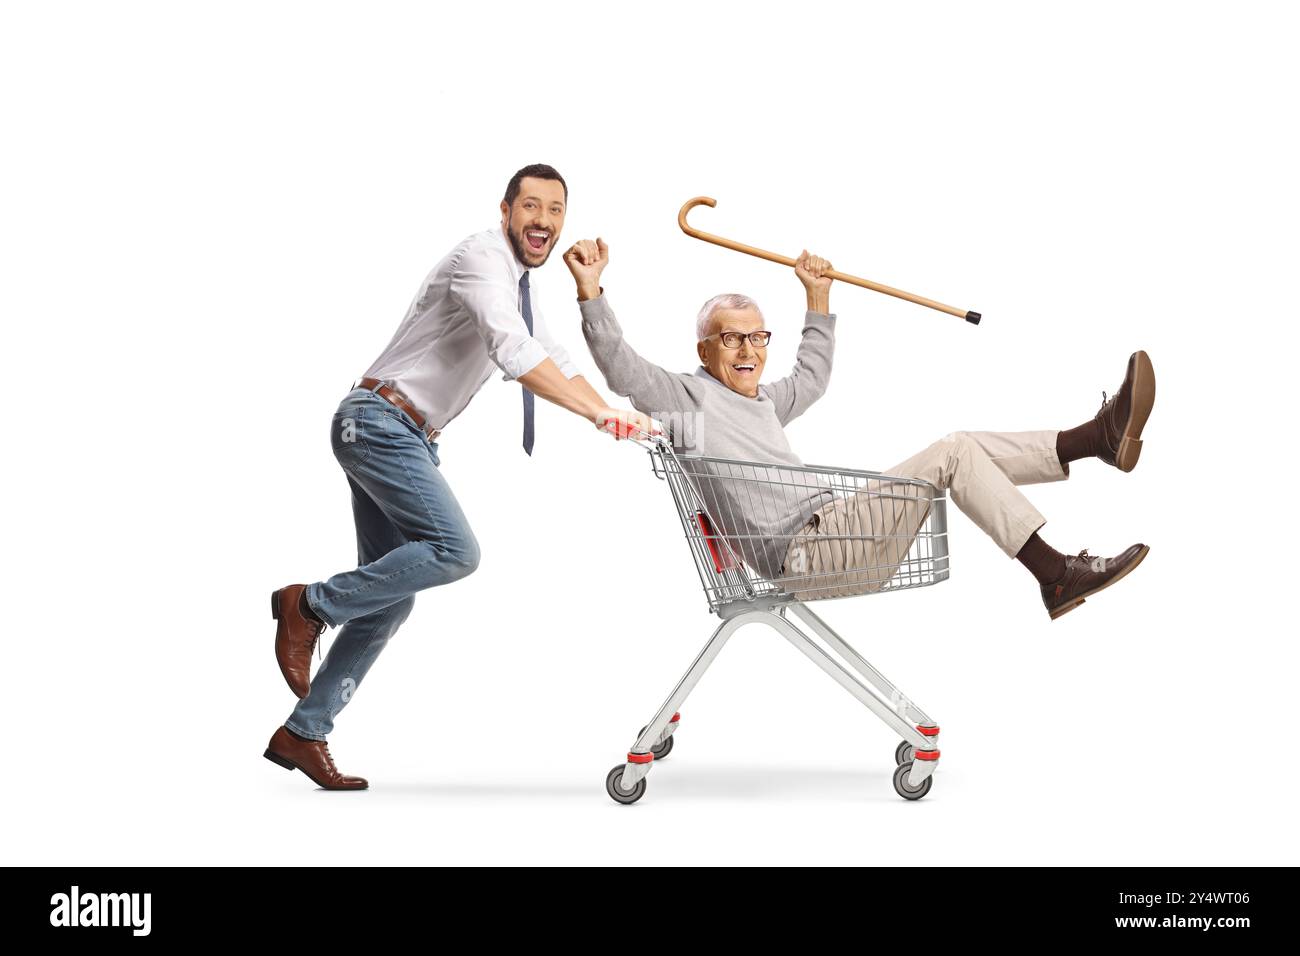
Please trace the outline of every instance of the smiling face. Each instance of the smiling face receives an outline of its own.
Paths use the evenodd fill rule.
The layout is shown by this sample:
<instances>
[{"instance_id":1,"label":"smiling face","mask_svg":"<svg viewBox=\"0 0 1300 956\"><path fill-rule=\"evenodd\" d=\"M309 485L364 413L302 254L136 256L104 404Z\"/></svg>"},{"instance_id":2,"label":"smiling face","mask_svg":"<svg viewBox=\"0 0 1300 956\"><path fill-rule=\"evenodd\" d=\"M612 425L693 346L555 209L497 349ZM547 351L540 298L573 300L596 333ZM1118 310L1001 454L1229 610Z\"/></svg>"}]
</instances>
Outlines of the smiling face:
<instances>
[{"instance_id":1,"label":"smiling face","mask_svg":"<svg viewBox=\"0 0 1300 956\"><path fill-rule=\"evenodd\" d=\"M731 331L747 333L764 329L764 319L755 308L739 309L718 309L712 316L709 338L698 343L697 348L701 362L713 377L735 391L749 398L757 397L758 386L766 359L767 347L757 348L746 338L737 349L728 349L721 344L720 333Z\"/></svg>"},{"instance_id":2,"label":"smiling face","mask_svg":"<svg viewBox=\"0 0 1300 956\"><path fill-rule=\"evenodd\" d=\"M512 204L501 202L502 226L517 258L526 268L535 268L544 264L558 241L566 210L564 185L558 181L525 176L521 181L519 192Z\"/></svg>"}]
</instances>

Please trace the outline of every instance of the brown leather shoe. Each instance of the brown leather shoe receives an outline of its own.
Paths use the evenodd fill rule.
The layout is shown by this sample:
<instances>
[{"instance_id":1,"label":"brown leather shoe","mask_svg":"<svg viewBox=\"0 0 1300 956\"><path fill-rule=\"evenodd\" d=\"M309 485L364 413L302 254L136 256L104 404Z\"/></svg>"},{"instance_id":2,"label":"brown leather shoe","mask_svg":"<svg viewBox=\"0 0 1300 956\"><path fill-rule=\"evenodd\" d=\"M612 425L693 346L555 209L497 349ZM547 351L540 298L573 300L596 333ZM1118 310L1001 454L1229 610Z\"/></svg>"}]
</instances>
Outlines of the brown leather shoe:
<instances>
[{"instance_id":1,"label":"brown leather shoe","mask_svg":"<svg viewBox=\"0 0 1300 956\"><path fill-rule=\"evenodd\" d=\"M1053 620L1082 604L1086 598L1107 587L1126 575L1141 562L1149 551L1149 546L1142 544L1134 544L1117 556L1109 558L1091 557L1085 548L1078 556L1065 556L1066 569L1062 577L1055 582L1041 586L1043 602Z\"/></svg>"},{"instance_id":2,"label":"brown leather shoe","mask_svg":"<svg viewBox=\"0 0 1300 956\"><path fill-rule=\"evenodd\" d=\"M299 769L320 787L330 790L355 790L368 788L368 781L361 777L340 773L334 763L326 741L301 740L282 725L273 735L264 754L267 759L289 770Z\"/></svg>"},{"instance_id":3,"label":"brown leather shoe","mask_svg":"<svg viewBox=\"0 0 1300 956\"><path fill-rule=\"evenodd\" d=\"M1141 434L1153 406L1155 394L1155 379L1152 364L1147 352L1139 350L1130 356L1125 377L1117 393L1108 399L1103 391L1103 405L1095 417L1099 424L1100 439L1097 457L1104 462L1116 466L1120 471L1131 472L1137 463L1142 447Z\"/></svg>"},{"instance_id":4,"label":"brown leather shoe","mask_svg":"<svg viewBox=\"0 0 1300 956\"><path fill-rule=\"evenodd\" d=\"M326 625L304 615L299 604L306 585L292 584L272 593L272 615L278 622L275 646L276 657L283 675L294 694L300 699L305 698L310 688L311 656L320 634Z\"/></svg>"}]
</instances>

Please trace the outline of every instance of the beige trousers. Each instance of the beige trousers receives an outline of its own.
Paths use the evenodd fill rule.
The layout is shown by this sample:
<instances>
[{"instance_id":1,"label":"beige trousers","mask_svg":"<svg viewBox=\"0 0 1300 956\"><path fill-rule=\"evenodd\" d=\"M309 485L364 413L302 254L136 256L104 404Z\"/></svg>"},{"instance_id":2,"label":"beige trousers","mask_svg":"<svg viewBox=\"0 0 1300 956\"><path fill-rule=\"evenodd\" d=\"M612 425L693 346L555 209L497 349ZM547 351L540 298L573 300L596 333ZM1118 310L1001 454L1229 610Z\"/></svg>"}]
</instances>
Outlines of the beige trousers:
<instances>
[{"instance_id":1,"label":"beige trousers","mask_svg":"<svg viewBox=\"0 0 1300 956\"><path fill-rule=\"evenodd\" d=\"M900 483L871 479L855 494L843 496L816 512L789 543L782 579L783 588L803 600L873 592L885 586L900 569L930 508L927 500L915 497L916 488ZM1013 432L953 432L882 473L893 476L921 479L949 493L952 501L1010 557L1014 557L1028 539L1046 520L1015 486L1067 479L1070 467L1060 464L1055 451L1057 430Z\"/></svg>"}]
</instances>

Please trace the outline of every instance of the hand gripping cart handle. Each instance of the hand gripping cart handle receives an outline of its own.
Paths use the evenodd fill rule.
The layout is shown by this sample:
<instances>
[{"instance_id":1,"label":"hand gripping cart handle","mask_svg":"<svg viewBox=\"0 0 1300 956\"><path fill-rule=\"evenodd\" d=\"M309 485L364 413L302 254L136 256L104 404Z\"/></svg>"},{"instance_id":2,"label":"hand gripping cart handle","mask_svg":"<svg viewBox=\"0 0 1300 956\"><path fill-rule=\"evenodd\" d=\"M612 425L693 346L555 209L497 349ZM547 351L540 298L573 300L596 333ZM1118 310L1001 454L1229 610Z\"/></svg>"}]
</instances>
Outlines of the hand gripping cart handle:
<instances>
[{"instance_id":1,"label":"hand gripping cart handle","mask_svg":"<svg viewBox=\"0 0 1300 956\"><path fill-rule=\"evenodd\" d=\"M670 491L710 609L722 619L706 645L631 747L626 759L607 774L606 790L617 803L632 804L644 795L651 765L669 755L680 720L680 707L731 636L742 624L763 623L777 631L902 738L895 752L894 788L904 799L917 800L929 792L939 760L938 725L807 606L808 601L889 592L932 585L948 579L946 499L942 491L921 480L868 471L826 467L777 465L676 453L670 440L659 434L647 435L610 421L609 430L648 449L653 472Z\"/></svg>"}]
</instances>

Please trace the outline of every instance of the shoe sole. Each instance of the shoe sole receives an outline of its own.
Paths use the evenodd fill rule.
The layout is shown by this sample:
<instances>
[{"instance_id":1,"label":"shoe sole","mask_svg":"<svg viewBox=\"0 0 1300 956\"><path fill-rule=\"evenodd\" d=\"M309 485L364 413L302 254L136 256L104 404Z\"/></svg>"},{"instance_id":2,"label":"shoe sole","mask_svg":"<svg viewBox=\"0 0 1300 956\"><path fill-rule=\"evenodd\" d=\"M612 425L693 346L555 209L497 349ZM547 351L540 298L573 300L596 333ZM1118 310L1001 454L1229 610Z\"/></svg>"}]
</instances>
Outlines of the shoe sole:
<instances>
[{"instance_id":1,"label":"shoe sole","mask_svg":"<svg viewBox=\"0 0 1300 956\"><path fill-rule=\"evenodd\" d=\"M360 787L338 787L329 785L318 780L299 765L291 760L280 755L268 748L264 753L264 757L276 764L290 771L297 770L301 771L319 787L329 790L361 790L368 789L368 785Z\"/></svg>"},{"instance_id":2,"label":"shoe sole","mask_svg":"<svg viewBox=\"0 0 1300 956\"><path fill-rule=\"evenodd\" d=\"M1091 596L1119 581L1140 564L1150 550L1150 546L1144 546L1131 562L1121 571L1103 584L1086 592L1071 603L1050 612L1050 618L1054 620L1085 602L1086 598Z\"/></svg>"},{"instance_id":3,"label":"shoe sole","mask_svg":"<svg viewBox=\"0 0 1300 956\"><path fill-rule=\"evenodd\" d=\"M1139 351L1134 354L1133 386L1130 404L1130 413L1120 442L1115 464L1122 472L1130 472L1137 465L1143 443L1139 438L1152 410L1155 394L1155 378L1152 364L1146 351Z\"/></svg>"}]
</instances>

